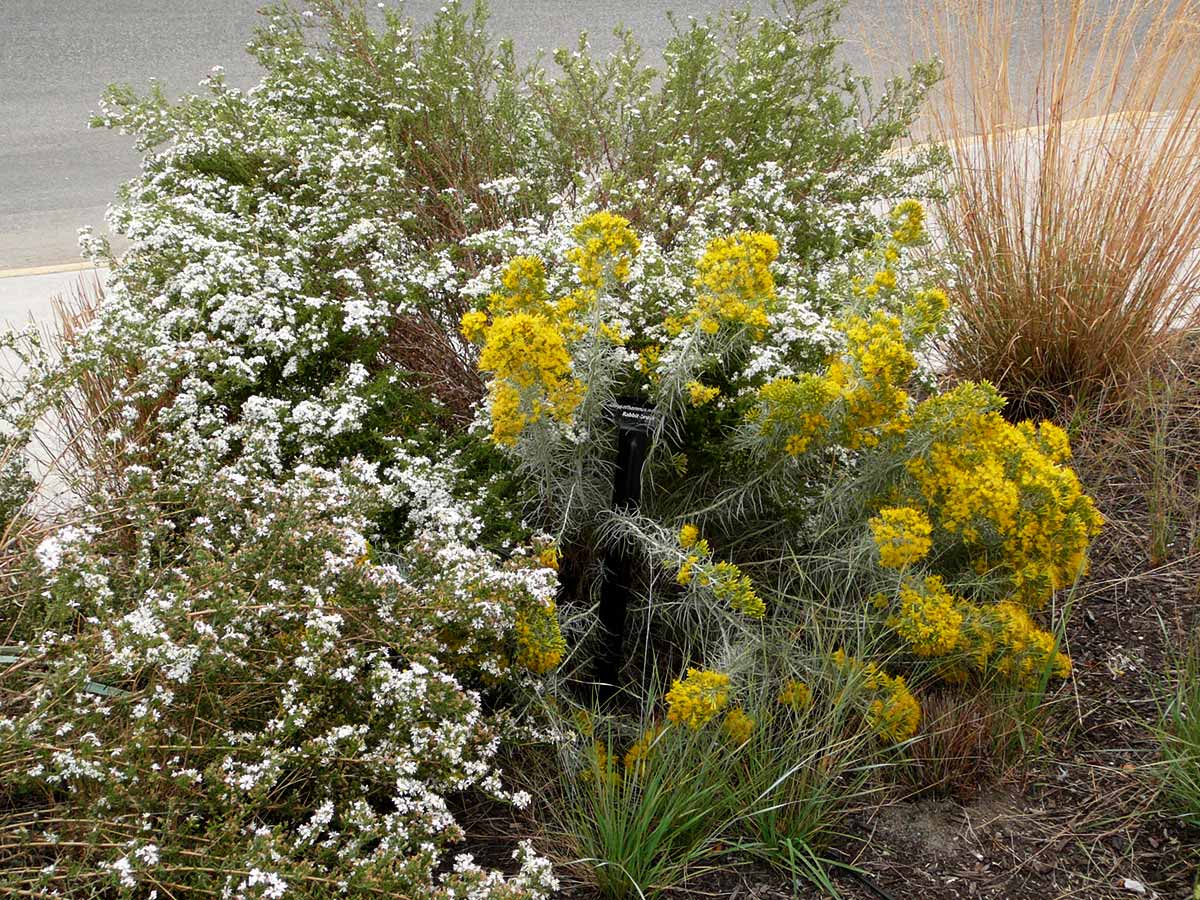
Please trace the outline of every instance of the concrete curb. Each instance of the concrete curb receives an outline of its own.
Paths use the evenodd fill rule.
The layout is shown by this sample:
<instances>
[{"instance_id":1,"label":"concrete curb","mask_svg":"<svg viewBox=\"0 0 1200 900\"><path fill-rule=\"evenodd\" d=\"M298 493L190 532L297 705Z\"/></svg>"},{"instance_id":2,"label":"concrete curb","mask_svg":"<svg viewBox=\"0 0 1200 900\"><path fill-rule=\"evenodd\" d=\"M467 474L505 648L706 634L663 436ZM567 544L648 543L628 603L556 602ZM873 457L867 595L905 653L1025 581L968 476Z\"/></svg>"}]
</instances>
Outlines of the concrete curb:
<instances>
[{"instance_id":1,"label":"concrete curb","mask_svg":"<svg viewBox=\"0 0 1200 900\"><path fill-rule=\"evenodd\" d=\"M89 262L77 262L61 264L22 268L0 269L0 279L14 277L35 276L80 271L98 270L108 267L98 266Z\"/></svg>"}]
</instances>

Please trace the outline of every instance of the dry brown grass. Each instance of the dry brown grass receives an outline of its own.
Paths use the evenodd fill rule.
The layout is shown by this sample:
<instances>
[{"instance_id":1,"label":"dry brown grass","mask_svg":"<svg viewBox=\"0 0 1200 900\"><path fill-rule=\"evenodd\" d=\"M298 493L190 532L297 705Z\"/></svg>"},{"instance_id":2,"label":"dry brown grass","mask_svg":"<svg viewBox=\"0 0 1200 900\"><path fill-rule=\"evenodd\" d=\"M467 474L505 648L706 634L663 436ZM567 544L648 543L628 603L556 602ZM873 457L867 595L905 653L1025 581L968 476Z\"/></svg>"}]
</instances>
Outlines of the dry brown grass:
<instances>
[{"instance_id":1,"label":"dry brown grass","mask_svg":"<svg viewBox=\"0 0 1200 900\"><path fill-rule=\"evenodd\" d=\"M1010 398L1015 414L1052 413L1080 397L1123 398L1185 330L1197 326L1200 291L1200 0L1117 0L1108 14L1088 0L940 0L917 22L930 46L946 63L946 80L927 113L930 136L948 148L955 190L938 211L941 238L954 257L953 286L962 320L946 349L958 375L991 380Z\"/></svg>"},{"instance_id":2,"label":"dry brown grass","mask_svg":"<svg viewBox=\"0 0 1200 900\"><path fill-rule=\"evenodd\" d=\"M66 394L64 401L56 411L60 420L55 429L55 437L61 440L64 456L77 465L88 464L102 454L97 452L106 445L105 432L119 423L111 407L112 385L94 373L81 373L81 377ZM98 277L81 277L69 291L54 296L50 299L53 321L48 333L48 345L61 357L77 339L77 335L91 322L104 295L103 285Z\"/></svg>"},{"instance_id":3,"label":"dry brown grass","mask_svg":"<svg viewBox=\"0 0 1200 900\"><path fill-rule=\"evenodd\" d=\"M994 752L1000 720L997 710L991 708L984 696L962 696L954 692L936 690L925 693L921 698L923 726L908 747L906 764L896 774L914 795L952 796L961 799L971 799L996 772Z\"/></svg>"},{"instance_id":4,"label":"dry brown grass","mask_svg":"<svg viewBox=\"0 0 1200 900\"><path fill-rule=\"evenodd\" d=\"M1135 396L1138 415L1123 422L1089 420L1081 415L1073 435L1074 464L1090 493L1103 498L1107 532L1117 534L1124 547L1144 546L1146 559L1153 568L1200 553L1200 347L1194 334L1191 340L1177 344L1171 357L1155 370Z\"/></svg>"},{"instance_id":5,"label":"dry brown grass","mask_svg":"<svg viewBox=\"0 0 1200 900\"><path fill-rule=\"evenodd\" d=\"M116 395L116 387L111 373L82 369L72 373L72 381L55 400L52 420L45 423L45 433L42 438L44 455L51 461L45 467L72 483L85 494L98 489L120 490L125 481L124 472L132 463L145 461L153 452L155 416L165 403L165 398L141 408L133 430L128 432ZM94 317L104 297L104 287L99 278L84 276L69 291L50 298L54 318L46 336L49 348L60 357L65 355ZM119 447L112 443L112 434L124 430L126 445ZM125 374L134 381L139 373L130 365Z\"/></svg>"}]
</instances>

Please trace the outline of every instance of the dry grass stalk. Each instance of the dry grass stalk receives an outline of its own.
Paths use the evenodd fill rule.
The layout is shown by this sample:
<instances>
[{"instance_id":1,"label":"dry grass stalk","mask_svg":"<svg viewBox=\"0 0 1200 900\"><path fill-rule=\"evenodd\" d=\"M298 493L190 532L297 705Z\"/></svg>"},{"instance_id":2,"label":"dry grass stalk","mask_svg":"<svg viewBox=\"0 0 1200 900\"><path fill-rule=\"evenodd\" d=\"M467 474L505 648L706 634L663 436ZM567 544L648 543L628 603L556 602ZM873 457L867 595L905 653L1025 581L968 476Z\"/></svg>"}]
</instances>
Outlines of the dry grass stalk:
<instances>
[{"instance_id":1,"label":"dry grass stalk","mask_svg":"<svg viewBox=\"0 0 1200 900\"><path fill-rule=\"evenodd\" d=\"M61 442L64 455L78 470L88 466L104 455L96 452L105 446L104 432L117 423L109 408L112 394L112 385L91 373L83 373L56 411L59 419L54 437ZM49 332L49 346L61 358L92 319L105 291L98 276L90 280L81 278L69 291L52 297L53 324Z\"/></svg>"},{"instance_id":2,"label":"dry grass stalk","mask_svg":"<svg viewBox=\"0 0 1200 900\"><path fill-rule=\"evenodd\" d=\"M932 138L948 148L955 187L938 212L943 240L955 258L954 287L962 321L946 350L959 375L992 380L1011 398L1016 413L1053 413L1072 398L1124 397L1183 331L1197 326L1200 289L1200 1L1118 0L1110 14L1099 14L1090 0L943 0L920 21L932 48L947 62L947 79L928 113ZM1018 35L1040 28L1041 41L1026 50Z\"/></svg>"},{"instance_id":3,"label":"dry grass stalk","mask_svg":"<svg viewBox=\"0 0 1200 900\"><path fill-rule=\"evenodd\" d=\"M167 400L163 399L140 410L132 440L133 446L119 447L113 444L112 435L125 427L117 395L117 387L110 373L83 370L77 373L71 385L59 396L54 408L54 421L48 423L43 442L53 459L52 468L86 493L96 489L120 490L125 480L125 470L131 463L149 455L154 442L155 416ZM51 298L54 320L48 335L48 346L60 357L65 355L94 317L106 291L99 277L82 278L70 291ZM126 374L135 379L139 374L131 362Z\"/></svg>"}]
</instances>

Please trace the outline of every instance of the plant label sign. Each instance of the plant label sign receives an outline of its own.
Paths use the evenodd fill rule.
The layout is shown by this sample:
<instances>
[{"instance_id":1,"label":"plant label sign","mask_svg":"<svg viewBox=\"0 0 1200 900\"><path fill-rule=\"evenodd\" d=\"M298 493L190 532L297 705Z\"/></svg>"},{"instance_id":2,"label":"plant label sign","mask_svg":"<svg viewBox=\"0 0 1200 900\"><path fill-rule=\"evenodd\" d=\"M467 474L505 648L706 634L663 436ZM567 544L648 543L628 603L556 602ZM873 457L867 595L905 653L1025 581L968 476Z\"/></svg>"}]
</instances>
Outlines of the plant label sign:
<instances>
[{"instance_id":1,"label":"plant label sign","mask_svg":"<svg viewBox=\"0 0 1200 900\"><path fill-rule=\"evenodd\" d=\"M621 401L610 407L609 411L617 428L617 453L612 505L615 511L635 512L640 504L642 472L651 439L662 417L657 409L635 402ZM622 663L626 615L632 591L632 562L621 547L608 549L605 557L604 576L600 594L599 618L609 640L598 660L597 684L602 686L602 692L610 695L615 691L619 670Z\"/></svg>"}]
</instances>

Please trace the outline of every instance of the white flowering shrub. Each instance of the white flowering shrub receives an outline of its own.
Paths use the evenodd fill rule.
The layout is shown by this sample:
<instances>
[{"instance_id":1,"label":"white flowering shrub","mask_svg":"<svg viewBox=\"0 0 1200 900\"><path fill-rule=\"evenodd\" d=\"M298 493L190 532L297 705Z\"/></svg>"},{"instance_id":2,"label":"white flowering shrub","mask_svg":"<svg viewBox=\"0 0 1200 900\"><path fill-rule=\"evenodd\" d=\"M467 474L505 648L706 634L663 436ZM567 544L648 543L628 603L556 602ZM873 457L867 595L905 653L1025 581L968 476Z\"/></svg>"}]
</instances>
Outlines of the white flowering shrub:
<instances>
[{"instance_id":1,"label":"white flowering shrub","mask_svg":"<svg viewBox=\"0 0 1200 900\"><path fill-rule=\"evenodd\" d=\"M491 43L482 5L470 16L451 3L424 32L390 9L376 30L357 3L321 0L302 12L274 6L251 47L267 74L250 92L232 89L217 72L206 81L207 93L171 106L158 91L142 98L125 89L110 89L96 123L131 132L147 155L142 175L126 186L110 218L130 240L104 314L114 346L99 346L89 365L128 360L129 346L137 347L138 388L121 394L137 402L169 403L161 415L176 424L172 449L190 469L199 442L229 449L258 443L265 466L341 453L408 425L398 403L405 375L446 403L443 415L466 415L483 390L470 349L457 335L458 318L472 306L469 284L513 250L521 235L541 233L561 210L593 202L639 210L638 224L670 252L737 223L788 235L787 264L815 278L818 260L840 257L878 230L870 204L929 168L924 161L880 156L902 133L934 73L921 68L912 82L896 82L868 117L863 85L833 63L832 12L794 9L790 17L756 23L743 14L722 23L696 23L671 41L658 87L632 41L607 65L582 52L557 57L568 78L518 72L509 48Z\"/></svg>"},{"instance_id":2,"label":"white flowering shrub","mask_svg":"<svg viewBox=\"0 0 1200 900\"><path fill-rule=\"evenodd\" d=\"M476 867L467 856L444 870L441 850L465 837L452 809L455 797L472 790L521 806L529 799L508 789L496 763L502 735L522 726L507 709L485 700L501 688L510 702L554 663L543 644L523 636L516 623L553 621L556 578L535 559L515 555L507 564L475 546L480 523L445 492L443 471L414 459L381 481L364 462L336 471L301 465L278 483L227 470L190 495L186 514L170 509L178 491L164 490L153 471L132 468L119 519L94 511L40 541L5 602L5 622L22 663L5 676L2 788L6 811L0 816L9 888L84 896L108 888L142 896L156 890L210 891L229 897L316 896L381 892L407 896L541 897L553 885L546 863L522 846L512 878ZM411 508L412 541L385 554L367 543L379 511L402 504Z\"/></svg>"}]
</instances>

